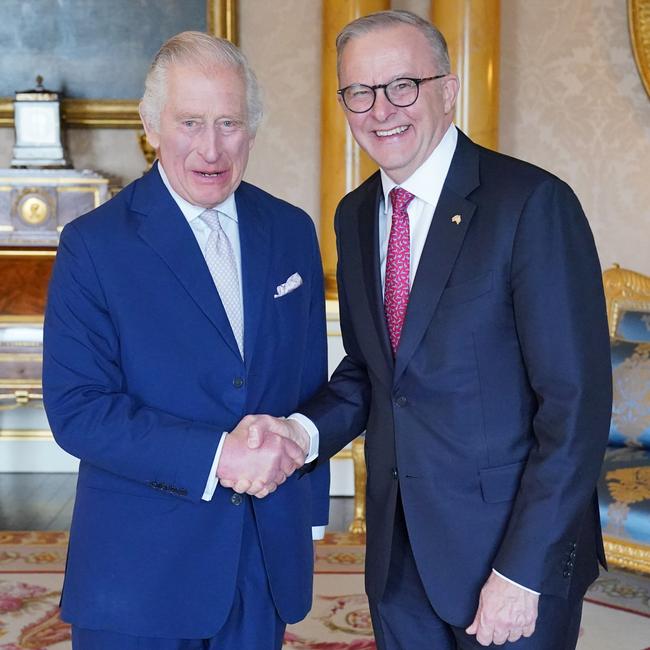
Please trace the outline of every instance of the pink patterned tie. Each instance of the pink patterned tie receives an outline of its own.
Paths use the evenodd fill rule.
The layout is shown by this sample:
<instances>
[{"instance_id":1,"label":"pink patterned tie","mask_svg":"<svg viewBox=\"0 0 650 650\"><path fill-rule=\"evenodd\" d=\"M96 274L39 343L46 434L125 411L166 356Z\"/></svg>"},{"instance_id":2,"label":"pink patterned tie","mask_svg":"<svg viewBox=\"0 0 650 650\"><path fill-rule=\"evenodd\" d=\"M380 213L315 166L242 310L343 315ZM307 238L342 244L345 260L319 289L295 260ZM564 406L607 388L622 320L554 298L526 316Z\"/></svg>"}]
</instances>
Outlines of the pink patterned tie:
<instances>
[{"instance_id":1,"label":"pink patterned tie","mask_svg":"<svg viewBox=\"0 0 650 650\"><path fill-rule=\"evenodd\" d=\"M389 192L393 209L392 222L389 239L386 263L384 297L384 307L392 351L395 356L398 347L408 304L410 287L410 232L407 208L415 196L400 187L395 187Z\"/></svg>"}]
</instances>

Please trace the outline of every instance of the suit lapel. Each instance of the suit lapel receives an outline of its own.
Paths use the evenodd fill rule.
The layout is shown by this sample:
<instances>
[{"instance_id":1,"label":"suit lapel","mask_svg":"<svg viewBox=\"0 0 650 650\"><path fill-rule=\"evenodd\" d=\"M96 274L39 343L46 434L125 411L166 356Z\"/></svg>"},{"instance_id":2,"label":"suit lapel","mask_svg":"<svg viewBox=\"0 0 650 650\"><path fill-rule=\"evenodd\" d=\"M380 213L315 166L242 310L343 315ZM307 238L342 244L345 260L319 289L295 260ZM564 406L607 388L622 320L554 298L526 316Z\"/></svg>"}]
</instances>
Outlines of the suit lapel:
<instances>
[{"instance_id":1,"label":"suit lapel","mask_svg":"<svg viewBox=\"0 0 650 650\"><path fill-rule=\"evenodd\" d=\"M250 366L255 347L264 301L269 298L265 293L267 286L272 250L268 218L263 217L247 183L242 183L235 194L239 226L241 248L244 316L244 352L246 367Z\"/></svg>"},{"instance_id":2,"label":"suit lapel","mask_svg":"<svg viewBox=\"0 0 650 650\"><path fill-rule=\"evenodd\" d=\"M367 298L382 355L387 363L392 366L392 355L383 305L380 269L378 222L381 194L381 184L379 175L377 175L377 182L372 184L368 190L359 208L359 246L363 277Z\"/></svg>"},{"instance_id":3,"label":"suit lapel","mask_svg":"<svg viewBox=\"0 0 650 650\"><path fill-rule=\"evenodd\" d=\"M394 385L398 381L419 345L433 317L458 255L477 205L464 198L479 185L478 154L473 144L459 131L457 147L433 217L411 291L405 322L395 360ZM451 219L457 215L462 216L459 224Z\"/></svg>"},{"instance_id":4,"label":"suit lapel","mask_svg":"<svg viewBox=\"0 0 650 650\"><path fill-rule=\"evenodd\" d=\"M202 253L187 221L165 187L155 166L150 172L139 181L134 190L130 208L141 215L138 234L162 259L195 302L217 329L228 346L239 356L239 351L227 317Z\"/></svg>"}]
</instances>

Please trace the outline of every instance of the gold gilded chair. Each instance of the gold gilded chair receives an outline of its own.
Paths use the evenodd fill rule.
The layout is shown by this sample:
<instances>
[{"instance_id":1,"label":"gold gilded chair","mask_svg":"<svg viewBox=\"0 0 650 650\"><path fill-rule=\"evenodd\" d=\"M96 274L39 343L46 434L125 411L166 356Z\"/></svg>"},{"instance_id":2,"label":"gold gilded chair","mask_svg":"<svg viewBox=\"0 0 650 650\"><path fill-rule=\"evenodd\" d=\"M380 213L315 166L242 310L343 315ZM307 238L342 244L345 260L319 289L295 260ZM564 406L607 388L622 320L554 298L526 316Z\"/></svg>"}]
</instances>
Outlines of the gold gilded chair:
<instances>
[{"instance_id":1,"label":"gold gilded chair","mask_svg":"<svg viewBox=\"0 0 650 650\"><path fill-rule=\"evenodd\" d=\"M650 573L650 277L616 266L605 271L603 276L607 306L612 358L613 386L613 408L609 440L598 486L601 518L606 555L610 565Z\"/></svg>"}]
</instances>

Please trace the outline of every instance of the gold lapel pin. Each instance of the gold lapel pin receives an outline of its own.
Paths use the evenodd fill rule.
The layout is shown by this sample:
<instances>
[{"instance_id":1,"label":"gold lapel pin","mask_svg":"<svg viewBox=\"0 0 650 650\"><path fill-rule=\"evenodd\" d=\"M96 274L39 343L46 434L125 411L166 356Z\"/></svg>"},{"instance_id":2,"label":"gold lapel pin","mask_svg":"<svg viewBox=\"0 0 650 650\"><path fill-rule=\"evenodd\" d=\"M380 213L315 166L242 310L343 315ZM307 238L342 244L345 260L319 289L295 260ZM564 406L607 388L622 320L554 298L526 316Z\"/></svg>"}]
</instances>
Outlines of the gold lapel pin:
<instances>
[{"instance_id":1,"label":"gold lapel pin","mask_svg":"<svg viewBox=\"0 0 650 650\"><path fill-rule=\"evenodd\" d=\"M456 215L452 217L451 221L457 225L459 225L460 224L462 219L460 214L456 214Z\"/></svg>"}]
</instances>

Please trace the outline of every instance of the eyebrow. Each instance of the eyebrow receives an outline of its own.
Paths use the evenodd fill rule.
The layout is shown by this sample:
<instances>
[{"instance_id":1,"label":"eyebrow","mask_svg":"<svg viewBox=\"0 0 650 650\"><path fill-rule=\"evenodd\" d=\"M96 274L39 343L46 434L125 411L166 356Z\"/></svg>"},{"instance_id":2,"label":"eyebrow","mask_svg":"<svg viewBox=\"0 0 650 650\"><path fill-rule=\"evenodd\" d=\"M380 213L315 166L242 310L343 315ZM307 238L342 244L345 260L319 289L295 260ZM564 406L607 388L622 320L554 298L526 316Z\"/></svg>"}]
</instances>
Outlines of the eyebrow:
<instances>
[{"instance_id":1,"label":"eyebrow","mask_svg":"<svg viewBox=\"0 0 650 650\"><path fill-rule=\"evenodd\" d=\"M408 78L412 79L413 78L417 79L419 76L412 73L400 73L391 77L388 81L384 82L385 84L389 84L396 80L404 78ZM350 86L357 85L362 85L371 86L376 85L362 82L353 82L348 85ZM383 83L380 85L384 85Z\"/></svg>"}]
</instances>

